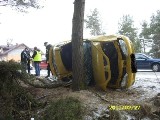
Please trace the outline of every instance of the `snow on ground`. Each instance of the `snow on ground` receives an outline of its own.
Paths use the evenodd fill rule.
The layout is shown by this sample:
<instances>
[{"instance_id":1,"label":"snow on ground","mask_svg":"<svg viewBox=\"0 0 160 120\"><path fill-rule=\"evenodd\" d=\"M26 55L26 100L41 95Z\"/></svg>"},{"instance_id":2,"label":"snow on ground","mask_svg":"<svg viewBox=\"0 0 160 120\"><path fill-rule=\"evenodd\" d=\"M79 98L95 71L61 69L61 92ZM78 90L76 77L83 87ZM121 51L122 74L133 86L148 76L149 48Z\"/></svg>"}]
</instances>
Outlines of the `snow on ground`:
<instances>
[{"instance_id":1,"label":"snow on ground","mask_svg":"<svg viewBox=\"0 0 160 120\"><path fill-rule=\"evenodd\" d=\"M134 84L131 88L136 89L142 92L143 93L142 96L141 100L142 99L151 98L159 93L160 93L160 72L137 72L136 76L136 80Z\"/></svg>"},{"instance_id":2,"label":"snow on ground","mask_svg":"<svg viewBox=\"0 0 160 120\"><path fill-rule=\"evenodd\" d=\"M97 120L103 118L102 120L106 119L106 120L110 118L108 117L113 115L113 116L115 120L135 120L139 119L144 120L151 120L155 118L160 119L156 116L152 116L155 111L157 111L156 115L160 114L158 112L158 107L160 106L154 104L153 100L155 100L155 96L159 93L160 93L160 79L155 76L160 76L160 72L155 73L150 71L147 71L143 72L137 72L136 75L136 79L134 85L127 89L122 90L120 89L107 89L107 91L102 91L97 89L93 87L88 89L89 90L83 90L75 92L73 92L70 88L66 88L46 89L38 88L37 90L33 90L38 92L37 95L40 96L46 95L50 95L44 99L50 100L55 99L61 97L69 96L77 98L81 101L86 108L86 115L84 116L84 120ZM109 106L140 106L140 110L111 110L110 111ZM41 74L42 78L47 74L47 70L41 70ZM34 70L32 70L31 73L34 74Z\"/></svg>"}]
</instances>

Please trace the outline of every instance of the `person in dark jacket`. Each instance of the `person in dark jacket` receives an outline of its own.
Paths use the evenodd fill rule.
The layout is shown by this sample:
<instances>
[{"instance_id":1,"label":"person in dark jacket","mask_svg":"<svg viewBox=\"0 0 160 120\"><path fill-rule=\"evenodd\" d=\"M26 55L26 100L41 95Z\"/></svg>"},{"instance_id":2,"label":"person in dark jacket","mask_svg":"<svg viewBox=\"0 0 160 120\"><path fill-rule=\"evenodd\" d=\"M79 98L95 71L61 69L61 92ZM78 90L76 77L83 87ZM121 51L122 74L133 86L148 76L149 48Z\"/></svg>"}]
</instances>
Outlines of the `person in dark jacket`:
<instances>
[{"instance_id":1,"label":"person in dark jacket","mask_svg":"<svg viewBox=\"0 0 160 120\"><path fill-rule=\"evenodd\" d=\"M49 52L52 47L52 45L50 44L47 43L49 42L45 42L44 45L46 48L46 56L47 70L47 76L44 78L46 78L50 77L50 73L51 71L49 63Z\"/></svg>"},{"instance_id":2,"label":"person in dark jacket","mask_svg":"<svg viewBox=\"0 0 160 120\"><path fill-rule=\"evenodd\" d=\"M40 76L40 66L39 65L42 59L41 51L36 47L34 47L34 51L32 56L34 63L35 70L36 76Z\"/></svg>"},{"instance_id":3,"label":"person in dark jacket","mask_svg":"<svg viewBox=\"0 0 160 120\"><path fill-rule=\"evenodd\" d=\"M21 53L21 63L23 67L23 68L25 72L27 68L29 75L30 73L30 60L31 58L29 49L26 47Z\"/></svg>"}]
</instances>

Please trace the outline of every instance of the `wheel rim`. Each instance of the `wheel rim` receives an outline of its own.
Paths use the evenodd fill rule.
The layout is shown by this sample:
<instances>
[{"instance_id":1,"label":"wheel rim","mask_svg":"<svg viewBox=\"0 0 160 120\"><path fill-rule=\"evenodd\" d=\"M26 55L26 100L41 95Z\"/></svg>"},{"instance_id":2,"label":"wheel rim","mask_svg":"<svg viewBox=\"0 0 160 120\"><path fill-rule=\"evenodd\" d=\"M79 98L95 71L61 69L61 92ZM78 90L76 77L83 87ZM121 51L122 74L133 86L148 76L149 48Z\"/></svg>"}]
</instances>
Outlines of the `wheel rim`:
<instances>
[{"instance_id":1,"label":"wheel rim","mask_svg":"<svg viewBox=\"0 0 160 120\"><path fill-rule=\"evenodd\" d=\"M159 68L159 67L156 63L155 66L154 64L152 68L153 70L153 71L157 72Z\"/></svg>"}]
</instances>

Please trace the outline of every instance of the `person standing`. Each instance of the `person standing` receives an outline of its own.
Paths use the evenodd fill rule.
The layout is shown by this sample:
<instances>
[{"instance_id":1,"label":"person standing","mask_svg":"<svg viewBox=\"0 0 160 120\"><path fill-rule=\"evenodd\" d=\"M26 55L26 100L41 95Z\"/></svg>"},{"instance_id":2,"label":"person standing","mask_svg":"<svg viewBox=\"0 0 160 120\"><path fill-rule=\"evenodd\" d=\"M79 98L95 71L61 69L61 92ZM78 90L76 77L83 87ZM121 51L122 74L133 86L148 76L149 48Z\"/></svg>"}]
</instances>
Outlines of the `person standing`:
<instances>
[{"instance_id":1,"label":"person standing","mask_svg":"<svg viewBox=\"0 0 160 120\"><path fill-rule=\"evenodd\" d=\"M30 67L31 63L31 58L30 51L27 47L26 52L28 57L27 62L27 69L29 74L30 74L31 66Z\"/></svg>"},{"instance_id":2,"label":"person standing","mask_svg":"<svg viewBox=\"0 0 160 120\"><path fill-rule=\"evenodd\" d=\"M32 56L34 63L35 71L36 75L35 73L36 76L40 76L40 66L39 65L42 59L41 52L37 47L34 47L34 51Z\"/></svg>"},{"instance_id":3,"label":"person standing","mask_svg":"<svg viewBox=\"0 0 160 120\"><path fill-rule=\"evenodd\" d=\"M50 44L47 43L49 42L44 42L44 46L46 47L46 56L47 70L47 76L44 78L46 78L50 77L50 73L51 71L49 63L49 52L52 47L52 45Z\"/></svg>"},{"instance_id":4,"label":"person standing","mask_svg":"<svg viewBox=\"0 0 160 120\"><path fill-rule=\"evenodd\" d=\"M30 53L28 48L26 47L21 53L21 63L24 71L26 71L27 68L29 75L30 73L30 57L31 59Z\"/></svg>"}]
</instances>

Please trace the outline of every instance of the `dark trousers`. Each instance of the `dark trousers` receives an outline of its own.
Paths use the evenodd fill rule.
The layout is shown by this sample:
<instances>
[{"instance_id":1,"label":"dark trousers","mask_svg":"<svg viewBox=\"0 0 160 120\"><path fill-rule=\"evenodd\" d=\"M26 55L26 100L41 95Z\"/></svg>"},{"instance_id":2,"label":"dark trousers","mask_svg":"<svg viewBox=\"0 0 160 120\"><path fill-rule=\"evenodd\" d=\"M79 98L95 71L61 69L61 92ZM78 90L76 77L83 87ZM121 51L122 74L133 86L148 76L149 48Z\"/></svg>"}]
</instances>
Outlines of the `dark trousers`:
<instances>
[{"instance_id":1,"label":"dark trousers","mask_svg":"<svg viewBox=\"0 0 160 120\"><path fill-rule=\"evenodd\" d=\"M30 75L30 62L25 63L27 62L21 62L23 72L26 72L26 69Z\"/></svg>"},{"instance_id":2,"label":"dark trousers","mask_svg":"<svg viewBox=\"0 0 160 120\"><path fill-rule=\"evenodd\" d=\"M47 69L47 76L50 76L50 73L51 71L49 63L48 62Z\"/></svg>"},{"instance_id":3,"label":"dark trousers","mask_svg":"<svg viewBox=\"0 0 160 120\"><path fill-rule=\"evenodd\" d=\"M25 72L26 72L27 67L27 63L23 62L21 62L22 67L22 71Z\"/></svg>"},{"instance_id":4,"label":"dark trousers","mask_svg":"<svg viewBox=\"0 0 160 120\"><path fill-rule=\"evenodd\" d=\"M30 61L28 61L27 66L28 73L30 74L30 68L31 70L30 65Z\"/></svg>"}]
</instances>

